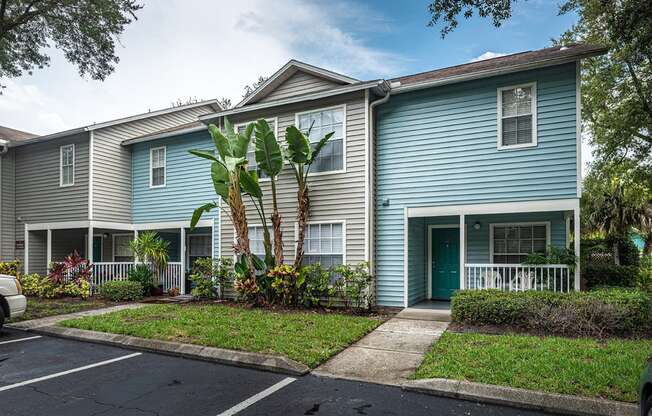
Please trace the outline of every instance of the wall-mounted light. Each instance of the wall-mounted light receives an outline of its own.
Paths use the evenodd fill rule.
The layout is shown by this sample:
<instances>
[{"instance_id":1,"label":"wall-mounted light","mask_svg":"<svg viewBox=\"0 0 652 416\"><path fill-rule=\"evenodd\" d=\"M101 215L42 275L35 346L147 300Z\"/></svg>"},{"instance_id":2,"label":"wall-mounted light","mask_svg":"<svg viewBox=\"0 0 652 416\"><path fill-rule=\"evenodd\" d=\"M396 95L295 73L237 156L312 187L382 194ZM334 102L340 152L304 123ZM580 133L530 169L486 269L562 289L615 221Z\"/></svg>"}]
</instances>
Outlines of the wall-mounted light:
<instances>
[{"instance_id":1,"label":"wall-mounted light","mask_svg":"<svg viewBox=\"0 0 652 416\"><path fill-rule=\"evenodd\" d=\"M385 207L390 206L390 199L388 198L383 200L382 205L383 206Z\"/></svg>"},{"instance_id":2,"label":"wall-mounted light","mask_svg":"<svg viewBox=\"0 0 652 416\"><path fill-rule=\"evenodd\" d=\"M103 233L103 237L104 239L108 239L109 237L109 233Z\"/></svg>"},{"instance_id":3,"label":"wall-mounted light","mask_svg":"<svg viewBox=\"0 0 652 416\"><path fill-rule=\"evenodd\" d=\"M473 228L476 230L480 230L481 226L480 222L476 221L473 225Z\"/></svg>"}]
</instances>

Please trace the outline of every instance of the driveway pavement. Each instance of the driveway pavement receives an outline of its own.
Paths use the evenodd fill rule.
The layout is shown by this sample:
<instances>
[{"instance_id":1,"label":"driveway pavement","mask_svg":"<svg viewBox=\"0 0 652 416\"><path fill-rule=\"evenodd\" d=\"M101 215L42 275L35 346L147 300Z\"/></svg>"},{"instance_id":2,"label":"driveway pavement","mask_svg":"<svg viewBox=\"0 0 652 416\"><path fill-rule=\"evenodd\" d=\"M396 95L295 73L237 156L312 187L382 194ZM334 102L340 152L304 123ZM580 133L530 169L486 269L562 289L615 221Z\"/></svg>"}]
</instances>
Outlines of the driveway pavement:
<instances>
[{"instance_id":1,"label":"driveway pavement","mask_svg":"<svg viewBox=\"0 0 652 416\"><path fill-rule=\"evenodd\" d=\"M532 416L540 413L406 392L398 388L367 383L309 376L297 378L266 372L150 353L142 353L120 348L36 335L15 330L5 330L0 336L0 414L6 416L142 415L292 415L483 415Z\"/></svg>"}]
</instances>

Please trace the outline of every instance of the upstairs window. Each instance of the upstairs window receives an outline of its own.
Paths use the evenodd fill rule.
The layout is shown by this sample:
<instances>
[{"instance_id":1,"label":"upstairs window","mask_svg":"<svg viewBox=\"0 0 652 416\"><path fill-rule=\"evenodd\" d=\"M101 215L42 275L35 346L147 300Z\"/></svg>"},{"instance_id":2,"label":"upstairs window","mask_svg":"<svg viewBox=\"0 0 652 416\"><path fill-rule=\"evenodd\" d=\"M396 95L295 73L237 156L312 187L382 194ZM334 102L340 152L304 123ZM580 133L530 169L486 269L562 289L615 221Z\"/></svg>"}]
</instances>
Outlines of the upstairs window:
<instances>
[{"instance_id":1,"label":"upstairs window","mask_svg":"<svg viewBox=\"0 0 652 416\"><path fill-rule=\"evenodd\" d=\"M498 149L506 149L535 146L537 143L536 128L536 83L532 83L523 85L498 89Z\"/></svg>"},{"instance_id":2,"label":"upstairs window","mask_svg":"<svg viewBox=\"0 0 652 416\"><path fill-rule=\"evenodd\" d=\"M340 105L339 107L308 112L296 114L296 118L297 128L305 134L311 133L309 135L312 146L316 146L317 142L327 134L334 131L334 134L321 151L311 168L310 173L340 171L344 170L345 107Z\"/></svg>"},{"instance_id":3,"label":"upstairs window","mask_svg":"<svg viewBox=\"0 0 652 416\"><path fill-rule=\"evenodd\" d=\"M255 152L255 139L256 141L255 130L252 132L252 136L249 148L247 153L248 165L248 171L256 171L259 178L266 178L268 177L262 170L258 168L256 161ZM276 125L276 119L269 119L265 121L267 121L271 129L274 133L278 140ZM241 124L237 126L237 132L241 134L246 130L247 124Z\"/></svg>"},{"instance_id":4,"label":"upstairs window","mask_svg":"<svg viewBox=\"0 0 652 416\"><path fill-rule=\"evenodd\" d=\"M60 187L70 186L74 185L75 157L75 144L70 144L68 145L64 145L60 147Z\"/></svg>"},{"instance_id":5,"label":"upstairs window","mask_svg":"<svg viewBox=\"0 0 652 416\"><path fill-rule=\"evenodd\" d=\"M545 253L549 241L548 224L502 224L500 225L492 225L493 263L506 264L519 264L525 261L530 253Z\"/></svg>"},{"instance_id":6,"label":"upstairs window","mask_svg":"<svg viewBox=\"0 0 652 416\"><path fill-rule=\"evenodd\" d=\"M150 187L162 187L166 185L166 147L159 147L150 149Z\"/></svg>"}]
</instances>

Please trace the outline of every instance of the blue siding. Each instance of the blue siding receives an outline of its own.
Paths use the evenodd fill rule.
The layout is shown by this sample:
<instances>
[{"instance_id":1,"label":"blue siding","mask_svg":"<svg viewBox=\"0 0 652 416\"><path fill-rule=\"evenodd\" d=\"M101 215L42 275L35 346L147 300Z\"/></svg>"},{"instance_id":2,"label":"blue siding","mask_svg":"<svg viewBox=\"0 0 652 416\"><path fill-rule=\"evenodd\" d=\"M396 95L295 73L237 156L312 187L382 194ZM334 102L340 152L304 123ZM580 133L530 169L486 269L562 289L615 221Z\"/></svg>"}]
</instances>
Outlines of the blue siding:
<instances>
[{"instance_id":1,"label":"blue siding","mask_svg":"<svg viewBox=\"0 0 652 416\"><path fill-rule=\"evenodd\" d=\"M192 149L212 149L213 145L210 137L207 132L202 131L133 145L133 217L135 223L140 223L170 221L189 221L195 208L201 205L216 199L210 175L210 162L196 157L187 152ZM166 186L161 188L149 188L149 162L151 148L166 146ZM212 218L218 215L217 210L211 213Z\"/></svg>"},{"instance_id":2,"label":"blue siding","mask_svg":"<svg viewBox=\"0 0 652 416\"><path fill-rule=\"evenodd\" d=\"M450 205L571 198L576 198L576 84L574 63L509 75L438 87L394 96L378 110L376 166L376 267L378 304L391 306L403 306L403 207ZM537 81L538 147L497 151L497 87ZM409 292L409 298L419 298L419 294ZM390 206L382 206L387 199Z\"/></svg>"}]
</instances>

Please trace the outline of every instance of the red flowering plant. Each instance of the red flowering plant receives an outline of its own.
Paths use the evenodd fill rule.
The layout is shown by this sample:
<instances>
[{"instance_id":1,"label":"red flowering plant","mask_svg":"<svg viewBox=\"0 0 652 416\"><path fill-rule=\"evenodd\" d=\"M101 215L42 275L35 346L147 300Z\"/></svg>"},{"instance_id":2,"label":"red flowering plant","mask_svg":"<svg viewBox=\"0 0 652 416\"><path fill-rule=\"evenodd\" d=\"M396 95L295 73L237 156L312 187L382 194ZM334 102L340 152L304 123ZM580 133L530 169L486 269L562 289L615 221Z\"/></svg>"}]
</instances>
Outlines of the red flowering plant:
<instances>
[{"instance_id":1,"label":"red flowering plant","mask_svg":"<svg viewBox=\"0 0 652 416\"><path fill-rule=\"evenodd\" d=\"M66 276L67 268L64 263L57 262L53 262L50 266L48 277L52 283L59 285L59 284L63 284Z\"/></svg>"},{"instance_id":2,"label":"red flowering plant","mask_svg":"<svg viewBox=\"0 0 652 416\"><path fill-rule=\"evenodd\" d=\"M76 250L65 258L63 263L72 281L73 281L77 284L79 284L81 280L90 281L93 271L93 267L90 261L81 257Z\"/></svg>"}]
</instances>

